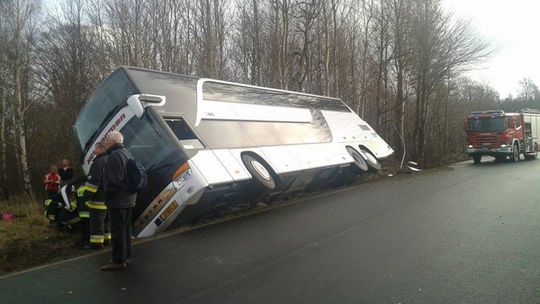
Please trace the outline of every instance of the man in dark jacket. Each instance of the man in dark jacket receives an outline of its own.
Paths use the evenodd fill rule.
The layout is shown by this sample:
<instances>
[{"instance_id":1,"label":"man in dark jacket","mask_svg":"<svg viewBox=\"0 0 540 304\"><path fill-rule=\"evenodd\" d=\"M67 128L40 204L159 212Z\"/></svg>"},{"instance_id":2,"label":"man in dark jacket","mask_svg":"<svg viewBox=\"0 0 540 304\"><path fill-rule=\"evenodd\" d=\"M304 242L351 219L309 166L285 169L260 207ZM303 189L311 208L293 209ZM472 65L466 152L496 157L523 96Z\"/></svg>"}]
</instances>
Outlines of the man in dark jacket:
<instances>
[{"instance_id":1,"label":"man in dark jacket","mask_svg":"<svg viewBox=\"0 0 540 304\"><path fill-rule=\"evenodd\" d=\"M108 158L107 151L107 147L104 142L100 142L95 145L94 155L96 155L91 166L84 186L80 187L78 191L83 198L83 201L89 212L89 244L85 245L83 249L96 249L103 248L103 244L110 242L111 238L109 217L105 203L105 194L103 182L105 168Z\"/></svg>"},{"instance_id":2,"label":"man in dark jacket","mask_svg":"<svg viewBox=\"0 0 540 304\"><path fill-rule=\"evenodd\" d=\"M127 263L131 253L132 219L132 209L135 205L136 197L136 193L129 193L127 182L127 161L132 157L130 153L123 145L123 136L120 132L114 131L106 136L105 140L109 153L108 160L105 169L104 180L105 202L110 214L112 238L112 262L102 267L103 271L121 270L127 267Z\"/></svg>"}]
</instances>

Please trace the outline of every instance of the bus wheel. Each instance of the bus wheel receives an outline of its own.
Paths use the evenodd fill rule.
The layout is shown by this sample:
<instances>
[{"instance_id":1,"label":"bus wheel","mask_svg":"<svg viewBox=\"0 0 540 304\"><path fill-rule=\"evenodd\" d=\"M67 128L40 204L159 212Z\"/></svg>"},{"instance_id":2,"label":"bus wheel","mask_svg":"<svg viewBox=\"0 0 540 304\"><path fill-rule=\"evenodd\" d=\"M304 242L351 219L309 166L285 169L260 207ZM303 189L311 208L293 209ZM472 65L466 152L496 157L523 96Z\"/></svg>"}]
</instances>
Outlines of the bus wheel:
<instances>
[{"instance_id":1,"label":"bus wheel","mask_svg":"<svg viewBox=\"0 0 540 304\"><path fill-rule=\"evenodd\" d=\"M360 153L353 148L351 147L346 147L347 151L354 161L354 164L361 170L365 172L369 169L365 159L364 159Z\"/></svg>"},{"instance_id":2,"label":"bus wheel","mask_svg":"<svg viewBox=\"0 0 540 304\"><path fill-rule=\"evenodd\" d=\"M242 155L242 160L245 166L251 175L261 184L265 187L271 190L276 189L276 182L274 176L275 176L272 171L265 162L254 156L247 154Z\"/></svg>"},{"instance_id":3,"label":"bus wheel","mask_svg":"<svg viewBox=\"0 0 540 304\"><path fill-rule=\"evenodd\" d=\"M364 148L360 147L360 149L366 157L366 161L368 165L368 172L373 173L379 171L382 167L375 156L368 150Z\"/></svg>"},{"instance_id":4,"label":"bus wheel","mask_svg":"<svg viewBox=\"0 0 540 304\"><path fill-rule=\"evenodd\" d=\"M481 160L481 154L473 154L473 160L475 164L480 164Z\"/></svg>"},{"instance_id":5,"label":"bus wheel","mask_svg":"<svg viewBox=\"0 0 540 304\"><path fill-rule=\"evenodd\" d=\"M519 160L519 148L518 144L514 144L512 151L511 158L512 161L514 162L518 162Z\"/></svg>"}]
</instances>

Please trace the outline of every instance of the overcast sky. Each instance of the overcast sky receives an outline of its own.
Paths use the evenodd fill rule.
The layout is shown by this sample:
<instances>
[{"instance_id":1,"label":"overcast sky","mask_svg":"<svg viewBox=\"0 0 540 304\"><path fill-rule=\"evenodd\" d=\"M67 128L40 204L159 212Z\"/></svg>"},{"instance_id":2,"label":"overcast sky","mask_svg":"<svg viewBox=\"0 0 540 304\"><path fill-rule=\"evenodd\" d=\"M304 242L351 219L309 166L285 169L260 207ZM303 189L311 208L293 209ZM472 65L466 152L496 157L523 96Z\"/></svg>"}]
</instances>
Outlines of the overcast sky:
<instances>
[{"instance_id":1,"label":"overcast sky","mask_svg":"<svg viewBox=\"0 0 540 304\"><path fill-rule=\"evenodd\" d=\"M443 4L447 10L454 12L456 16L470 19L473 26L479 34L492 44L496 52L482 69L470 72L471 78L488 83L497 90L502 98L512 94L516 97L519 86L518 82L525 77L531 78L536 84L540 86L540 0L443 0Z\"/></svg>"}]
</instances>

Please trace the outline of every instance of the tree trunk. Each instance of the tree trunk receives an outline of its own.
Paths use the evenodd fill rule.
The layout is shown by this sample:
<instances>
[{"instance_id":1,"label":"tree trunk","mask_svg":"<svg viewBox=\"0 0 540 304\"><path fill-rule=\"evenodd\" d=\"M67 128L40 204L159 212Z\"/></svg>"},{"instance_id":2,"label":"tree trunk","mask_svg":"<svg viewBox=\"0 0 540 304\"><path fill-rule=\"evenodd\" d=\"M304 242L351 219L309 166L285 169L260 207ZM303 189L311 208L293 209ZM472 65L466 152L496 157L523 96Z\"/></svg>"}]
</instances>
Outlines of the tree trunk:
<instances>
[{"instance_id":1,"label":"tree trunk","mask_svg":"<svg viewBox=\"0 0 540 304\"><path fill-rule=\"evenodd\" d=\"M323 3L323 15L324 19L323 23L324 25L325 39L325 54L324 58L325 70L325 94L326 96L330 96L330 36L328 24L329 23L326 8L326 3Z\"/></svg>"},{"instance_id":2,"label":"tree trunk","mask_svg":"<svg viewBox=\"0 0 540 304\"><path fill-rule=\"evenodd\" d=\"M1 173L0 177L3 185L7 185L7 157L6 159L7 153L7 148L5 128L6 118L8 114L7 109L6 96L5 91L2 87L2 91L0 93L0 152L0 160L1 168L0 166Z\"/></svg>"},{"instance_id":3,"label":"tree trunk","mask_svg":"<svg viewBox=\"0 0 540 304\"><path fill-rule=\"evenodd\" d=\"M289 5L288 0L283 0L281 9L283 26L282 30L281 53L281 73L282 71L281 78L281 88L287 90L288 88L288 70L289 66L288 59L288 49L289 15L288 9Z\"/></svg>"},{"instance_id":4,"label":"tree trunk","mask_svg":"<svg viewBox=\"0 0 540 304\"><path fill-rule=\"evenodd\" d=\"M20 168L23 179L23 188L32 200L36 199L32 187L28 165L25 130L25 123L23 113L23 108L24 106L22 98L21 73L21 68L18 62L15 71L14 79L15 85L15 98L16 104L14 112L14 124L17 138L17 149L16 153L20 156Z\"/></svg>"}]
</instances>

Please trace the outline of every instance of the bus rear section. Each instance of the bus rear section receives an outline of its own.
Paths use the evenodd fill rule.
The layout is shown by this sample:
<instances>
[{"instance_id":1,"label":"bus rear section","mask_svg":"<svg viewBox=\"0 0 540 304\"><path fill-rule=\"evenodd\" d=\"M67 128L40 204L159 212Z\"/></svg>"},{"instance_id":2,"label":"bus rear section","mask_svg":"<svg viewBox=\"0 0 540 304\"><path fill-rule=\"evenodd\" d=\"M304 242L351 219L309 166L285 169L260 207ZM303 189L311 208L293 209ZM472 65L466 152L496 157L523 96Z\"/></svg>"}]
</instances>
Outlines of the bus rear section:
<instances>
[{"instance_id":1,"label":"bus rear section","mask_svg":"<svg viewBox=\"0 0 540 304\"><path fill-rule=\"evenodd\" d=\"M338 99L207 79L202 79L136 68L120 68L133 88L112 114L107 114L100 126L95 126L95 133L83 132L94 143L114 129L124 133L126 147L144 164L149 173L149 187L139 197L134 215L134 230L138 237L151 236L168 228L174 222L174 226L192 222L203 216L216 216L230 209L252 207L259 201L270 201L290 194L327 186L352 169L359 171L375 170L380 167L380 162L394 152L377 133ZM81 143L86 167L92 162L92 145Z\"/></svg>"}]
</instances>

